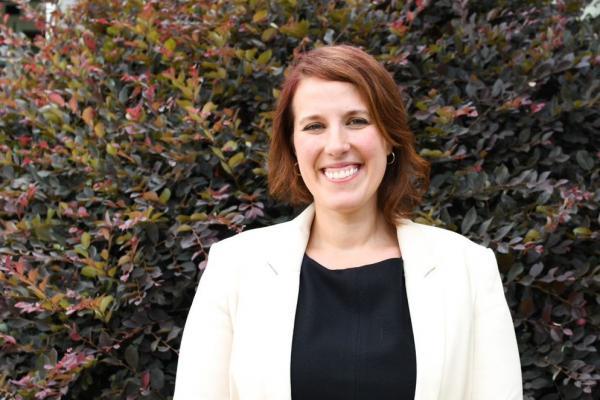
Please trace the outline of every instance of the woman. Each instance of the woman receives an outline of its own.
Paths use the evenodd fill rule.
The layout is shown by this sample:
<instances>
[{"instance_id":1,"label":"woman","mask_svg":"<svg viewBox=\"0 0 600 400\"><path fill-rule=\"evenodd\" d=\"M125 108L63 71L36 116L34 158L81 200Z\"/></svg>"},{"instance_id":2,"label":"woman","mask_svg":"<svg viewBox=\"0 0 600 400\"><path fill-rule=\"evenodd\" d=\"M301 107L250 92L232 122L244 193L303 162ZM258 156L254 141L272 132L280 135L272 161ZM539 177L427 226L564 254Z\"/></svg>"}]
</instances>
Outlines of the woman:
<instances>
[{"instance_id":1,"label":"woman","mask_svg":"<svg viewBox=\"0 0 600 400\"><path fill-rule=\"evenodd\" d=\"M522 399L519 357L514 331L493 252L454 232L411 222L407 217L420 200L428 182L428 164L416 154L399 91L390 74L370 56L353 46L320 47L299 57L284 83L276 110L269 162L269 184L272 195L295 204L309 204L305 211L290 222L248 231L214 244L184 329L177 374L175 400L208 400L429 399Z\"/></svg>"}]
</instances>

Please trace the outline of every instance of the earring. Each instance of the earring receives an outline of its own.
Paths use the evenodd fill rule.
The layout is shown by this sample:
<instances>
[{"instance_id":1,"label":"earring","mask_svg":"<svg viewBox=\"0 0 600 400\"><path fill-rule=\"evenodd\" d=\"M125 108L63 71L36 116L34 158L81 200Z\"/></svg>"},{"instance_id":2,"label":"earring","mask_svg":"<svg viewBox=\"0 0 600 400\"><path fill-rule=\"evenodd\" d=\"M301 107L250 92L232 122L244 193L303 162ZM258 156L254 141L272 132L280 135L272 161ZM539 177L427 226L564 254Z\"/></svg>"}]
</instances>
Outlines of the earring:
<instances>
[{"instance_id":1,"label":"earring","mask_svg":"<svg viewBox=\"0 0 600 400\"><path fill-rule=\"evenodd\" d=\"M391 153L392 158L391 161L386 162L388 163L386 164L391 165L396 161L396 157L394 152Z\"/></svg>"},{"instance_id":2,"label":"earring","mask_svg":"<svg viewBox=\"0 0 600 400\"><path fill-rule=\"evenodd\" d=\"M300 172L298 163L296 163L298 162L294 163L295 170L297 169L298 172L295 172L296 177L297 176L301 176L301 173Z\"/></svg>"}]
</instances>

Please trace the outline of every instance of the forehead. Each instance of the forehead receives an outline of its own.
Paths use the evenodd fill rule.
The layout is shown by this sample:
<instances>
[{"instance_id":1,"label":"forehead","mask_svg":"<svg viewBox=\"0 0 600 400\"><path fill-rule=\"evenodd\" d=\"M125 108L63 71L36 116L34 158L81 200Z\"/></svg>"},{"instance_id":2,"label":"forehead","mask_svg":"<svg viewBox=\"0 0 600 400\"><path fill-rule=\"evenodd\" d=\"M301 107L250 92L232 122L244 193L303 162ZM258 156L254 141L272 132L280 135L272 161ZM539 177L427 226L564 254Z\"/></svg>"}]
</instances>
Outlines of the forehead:
<instances>
[{"instance_id":1,"label":"forehead","mask_svg":"<svg viewBox=\"0 0 600 400\"><path fill-rule=\"evenodd\" d=\"M292 101L292 109L295 121L297 121L305 116L310 115L342 114L350 110L368 109L367 105L356 86L350 83L344 82L323 80L318 78L308 77L301 80L297 88Z\"/></svg>"}]
</instances>

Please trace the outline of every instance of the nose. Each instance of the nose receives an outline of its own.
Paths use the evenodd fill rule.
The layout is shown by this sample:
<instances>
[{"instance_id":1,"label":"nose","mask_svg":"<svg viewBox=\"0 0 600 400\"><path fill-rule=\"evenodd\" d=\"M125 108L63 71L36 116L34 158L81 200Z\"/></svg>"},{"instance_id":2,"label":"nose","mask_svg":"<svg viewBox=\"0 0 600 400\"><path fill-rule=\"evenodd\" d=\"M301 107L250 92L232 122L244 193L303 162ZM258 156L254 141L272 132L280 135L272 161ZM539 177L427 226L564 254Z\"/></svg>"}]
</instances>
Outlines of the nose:
<instances>
[{"instance_id":1,"label":"nose","mask_svg":"<svg viewBox=\"0 0 600 400\"><path fill-rule=\"evenodd\" d=\"M348 141L348 137L343 125L337 124L331 124L327 132L327 138L325 148L326 153L334 157L338 157L346 153L350 149L350 145Z\"/></svg>"}]
</instances>

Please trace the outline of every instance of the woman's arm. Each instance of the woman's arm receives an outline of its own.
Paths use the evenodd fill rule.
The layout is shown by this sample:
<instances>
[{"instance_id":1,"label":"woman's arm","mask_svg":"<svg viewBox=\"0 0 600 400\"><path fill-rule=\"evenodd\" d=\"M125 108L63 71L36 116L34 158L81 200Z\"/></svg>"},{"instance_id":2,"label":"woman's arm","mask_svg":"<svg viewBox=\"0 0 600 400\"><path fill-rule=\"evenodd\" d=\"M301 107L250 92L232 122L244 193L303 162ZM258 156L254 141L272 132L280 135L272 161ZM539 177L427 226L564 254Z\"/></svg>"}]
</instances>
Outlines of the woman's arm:
<instances>
[{"instance_id":1,"label":"woman's arm","mask_svg":"<svg viewBox=\"0 0 600 400\"><path fill-rule=\"evenodd\" d=\"M230 314L231 289L233 282L231 274L231 266L224 265L219 246L215 244L211 248L206 268L201 278L184 328L177 369L174 400L229 400L229 366L232 338L232 324Z\"/></svg>"},{"instance_id":2,"label":"woman's arm","mask_svg":"<svg viewBox=\"0 0 600 400\"><path fill-rule=\"evenodd\" d=\"M477 275L477 281L475 304L474 339L474 360L472 374L472 400L519 400L523 398L520 360L513 323L505 297L501 280L495 256L492 250L478 246L479 255L475 259L478 265L471 265L472 269Z\"/></svg>"}]
</instances>

